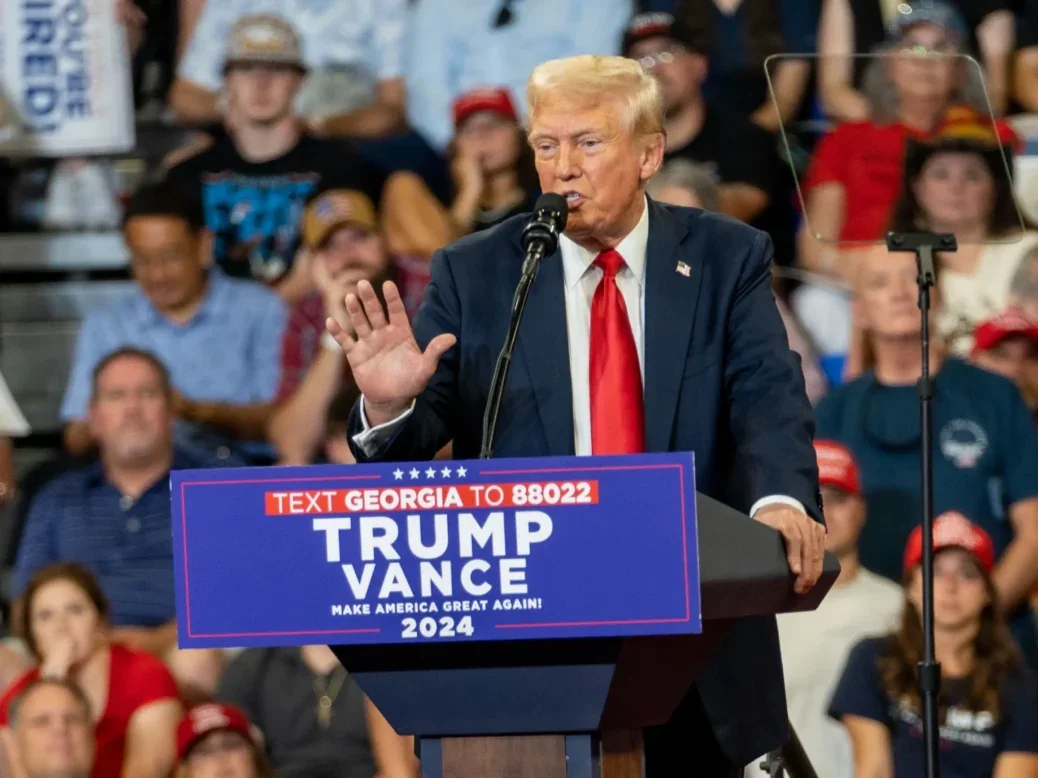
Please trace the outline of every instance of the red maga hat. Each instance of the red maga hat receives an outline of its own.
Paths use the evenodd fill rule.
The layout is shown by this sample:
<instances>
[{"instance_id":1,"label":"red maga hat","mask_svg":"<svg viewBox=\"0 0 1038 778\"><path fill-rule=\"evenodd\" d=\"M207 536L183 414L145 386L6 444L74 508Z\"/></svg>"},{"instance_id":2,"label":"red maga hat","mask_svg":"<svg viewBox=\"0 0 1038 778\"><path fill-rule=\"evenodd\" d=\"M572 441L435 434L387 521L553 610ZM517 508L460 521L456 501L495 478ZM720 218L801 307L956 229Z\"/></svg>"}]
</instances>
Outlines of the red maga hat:
<instances>
[{"instance_id":1,"label":"red maga hat","mask_svg":"<svg viewBox=\"0 0 1038 778\"><path fill-rule=\"evenodd\" d=\"M823 486L832 486L850 494L860 495L861 491L858 469L852 453L846 446L831 440L816 440L814 444L819 468L819 483Z\"/></svg>"},{"instance_id":2,"label":"red maga hat","mask_svg":"<svg viewBox=\"0 0 1038 778\"><path fill-rule=\"evenodd\" d=\"M961 548L971 553L983 569L989 574L993 569L995 558L993 541L986 531L971 522L961 513L954 511L948 511L935 518L933 528L933 542L934 552L953 547ZM922 526L917 526L910 535L904 553L904 573L908 572L921 563L923 554Z\"/></svg>"},{"instance_id":3,"label":"red maga hat","mask_svg":"<svg viewBox=\"0 0 1038 778\"><path fill-rule=\"evenodd\" d=\"M453 101L453 119L456 127L474 113L481 111L490 111L498 114L513 121L518 121L518 115L511 97L509 90L503 87L488 87L467 91Z\"/></svg>"},{"instance_id":4,"label":"red maga hat","mask_svg":"<svg viewBox=\"0 0 1038 778\"><path fill-rule=\"evenodd\" d=\"M230 731L239 733L255 745L256 741L252 727L246 715L237 707L222 703L206 703L191 708L185 715L178 726L176 734L176 745L177 761L181 762L196 743L208 734L218 731Z\"/></svg>"}]
</instances>

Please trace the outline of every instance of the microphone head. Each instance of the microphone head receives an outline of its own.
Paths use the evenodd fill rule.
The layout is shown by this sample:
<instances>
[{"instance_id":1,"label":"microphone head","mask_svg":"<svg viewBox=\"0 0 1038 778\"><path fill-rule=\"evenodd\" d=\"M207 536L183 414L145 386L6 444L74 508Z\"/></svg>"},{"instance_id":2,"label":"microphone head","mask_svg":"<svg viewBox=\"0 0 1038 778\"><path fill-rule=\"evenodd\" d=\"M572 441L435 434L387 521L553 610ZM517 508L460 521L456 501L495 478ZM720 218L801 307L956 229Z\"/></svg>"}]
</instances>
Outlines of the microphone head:
<instances>
[{"instance_id":1,"label":"microphone head","mask_svg":"<svg viewBox=\"0 0 1038 778\"><path fill-rule=\"evenodd\" d=\"M536 202L531 220L523 231L522 242L524 250L528 250L535 241L543 244L545 257L556 252L559 236L565 228L568 215L568 208L565 198L558 194L549 192L541 195Z\"/></svg>"},{"instance_id":2,"label":"microphone head","mask_svg":"<svg viewBox=\"0 0 1038 778\"><path fill-rule=\"evenodd\" d=\"M568 206L566 200L563 196L556 193L549 192L541 195L536 202L534 208L534 213L546 212L550 213L552 219L558 226L560 233L565 227L568 215Z\"/></svg>"}]
</instances>

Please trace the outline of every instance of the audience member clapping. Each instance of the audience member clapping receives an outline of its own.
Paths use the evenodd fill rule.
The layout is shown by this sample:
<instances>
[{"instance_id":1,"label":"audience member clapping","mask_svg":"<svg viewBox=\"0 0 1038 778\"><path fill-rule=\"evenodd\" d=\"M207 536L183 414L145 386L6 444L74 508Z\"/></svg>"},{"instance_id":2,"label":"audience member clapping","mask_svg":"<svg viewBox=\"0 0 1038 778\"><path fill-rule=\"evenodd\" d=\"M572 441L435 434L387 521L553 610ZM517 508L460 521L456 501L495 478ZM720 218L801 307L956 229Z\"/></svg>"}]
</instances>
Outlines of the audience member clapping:
<instances>
[{"instance_id":1,"label":"audience member clapping","mask_svg":"<svg viewBox=\"0 0 1038 778\"><path fill-rule=\"evenodd\" d=\"M8 728L3 731L4 750L9 760L9 774L14 778L89 778L94 762L94 727L91 712L91 703L79 686L69 680L42 676L30 682L10 701L8 708ZM119 772L114 772L112 778L118 778Z\"/></svg>"},{"instance_id":2,"label":"audience member clapping","mask_svg":"<svg viewBox=\"0 0 1038 778\"><path fill-rule=\"evenodd\" d=\"M828 704L842 672L851 648L864 637L883 634L895 628L902 610L903 596L896 584L862 567L858 561L857 543L866 515L857 466L849 449L832 441L815 441L827 532L826 548L838 557L841 569L836 583L815 611L779 615L778 623L790 720L818 775L828 778L851 778L855 773L851 745L844 728L827 716Z\"/></svg>"},{"instance_id":3,"label":"audience member clapping","mask_svg":"<svg viewBox=\"0 0 1038 778\"><path fill-rule=\"evenodd\" d=\"M330 402L344 383L351 380L345 355L324 328L329 316L346 325L349 320L345 308L345 295L356 291L359 280L369 280L380 294L383 283L396 275L379 232L375 209L369 198L359 191L333 189L319 194L309 203L303 217L304 250L308 252L316 289L298 302L291 311L282 349L282 380L277 394L278 408L270 423L270 437L277 448L281 464L307 464L312 461L324 437L325 419ZM404 297L417 304L421 293L411 295L402 283Z\"/></svg>"},{"instance_id":4,"label":"audience member clapping","mask_svg":"<svg viewBox=\"0 0 1038 778\"><path fill-rule=\"evenodd\" d=\"M405 0L380 0L376 3L345 0L323 3L300 3L296 0L212 0L206 2L182 59L170 95L170 102L179 119L199 124L220 119L222 53L232 27L245 15L261 13L280 17L300 31L302 62L312 71L311 80L299 106L313 127L329 133L371 137L391 134L404 126L406 104L402 62L407 10ZM224 107L224 116L234 110L229 106ZM276 42L269 36L266 43Z\"/></svg>"},{"instance_id":5,"label":"audience member clapping","mask_svg":"<svg viewBox=\"0 0 1038 778\"><path fill-rule=\"evenodd\" d=\"M976 325L1008 307L1011 282L1029 251L1038 245L1038 232L1024 232L1014 199L1005 159L1012 160L1012 148L1005 156L991 123L966 108L952 108L939 132L931 139L907 141L903 190L892 214L891 229L903 232L924 231L955 234L958 251L938 254L942 308L937 329L950 353L965 357L970 352ZM874 249L885 253L885 246Z\"/></svg>"},{"instance_id":6,"label":"audience member clapping","mask_svg":"<svg viewBox=\"0 0 1038 778\"><path fill-rule=\"evenodd\" d=\"M172 168L168 175L185 193L203 203L205 224L213 234L213 261L229 275L260 280L275 285L290 304L312 289L308 265L295 262L299 241L299 220L305 201L323 182L364 191L377 204L381 198L384 176L343 142L318 139L304 129L296 116L294 102L303 84L305 68L299 36L287 19L269 14L251 14L238 20L225 38L214 44L226 53L223 64L223 86L228 104L224 127L208 147Z\"/></svg>"},{"instance_id":7,"label":"audience member clapping","mask_svg":"<svg viewBox=\"0 0 1038 778\"><path fill-rule=\"evenodd\" d=\"M863 256L857 307L873 360L872 369L853 381L829 393L816 409L816 436L841 441L852 450L860 468L868 516L860 541L860 559L866 567L895 581L900 578L899 550L919 521L922 500L919 473L921 430L917 382L921 373L921 322L917 305L916 262L911 254L872 253ZM954 358L944 358L936 344L932 344L931 368L936 388L932 397L934 498L935 511L959 510L992 536L998 561L993 577L1001 608L1010 615L1014 634L1030 663L1038 667L1038 638L1026 598L1038 581L1038 436L1020 392L1008 380Z\"/></svg>"},{"instance_id":8,"label":"audience member clapping","mask_svg":"<svg viewBox=\"0 0 1038 778\"><path fill-rule=\"evenodd\" d=\"M275 772L264 751L261 733L249 721L243 712L231 705L206 702L189 710L176 729L177 778L275 778Z\"/></svg>"},{"instance_id":9,"label":"audience member clapping","mask_svg":"<svg viewBox=\"0 0 1038 778\"><path fill-rule=\"evenodd\" d=\"M922 20L953 29L970 54L978 54L987 74L988 89L994 109L1000 113L1005 110L1008 94L1010 58L1014 45L1014 18L1008 0L911 0L902 4L883 0L823 0L818 35L820 97L825 111L832 118L845 121L862 121L872 116L875 107L865 93L867 58L849 56L870 54L884 42L886 30L897 32Z\"/></svg>"},{"instance_id":10,"label":"audience member clapping","mask_svg":"<svg viewBox=\"0 0 1038 778\"><path fill-rule=\"evenodd\" d=\"M239 655L228 665L217 692L217 699L239 707L263 733L267 753L280 778L372 778L376 768L367 732L364 694L327 646L315 645L298 648L250 649Z\"/></svg>"},{"instance_id":11,"label":"audience member clapping","mask_svg":"<svg viewBox=\"0 0 1038 778\"><path fill-rule=\"evenodd\" d=\"M959 513L939 515L934 524L934 653L941 670L939 705L940 743L937 753L941 774L970 778L1024 778L1038 774L1038 692L1033 675L1026 671L999 614L998 595L993 575L995 553L991 537ZM906 604L899 629L888 636L865 639L854 648L830 705L830 714L846 726L854 747L855 776L923 776L922 707L918 685L919 662L923 659L922 602L922 530L918 527L908 540L903 562L903 582Z\"/></svg>"},{"instance_id":12,"label":"audience member clapping","mask_svg":"<svg viewBox=\"0 0 1038 778\"><path fill-rule=\"evenodd\" d=\"M805 182L806 213L800 236L800 260L807 269L833 276L853 277L853 253L881 239L887 229L893 206L902 187L905 146L908 138L923 138L940 129L950 106L968 106L984 117L986 108L979 71L969 60L955 56L965 51L959 28L943 16L927 16L921 21L901 27L879 56L868 58L868 98L872 107L868 117L842 124L820 141ZM1016 139L1007 126L998 124L1001 141Z\"/></svg>"},{"instance_id":13,"label":"audience member clapping","mask_svg":"<svg viewBox=\"0 0 1038 778\"><path fill-rule=\"evenodd\" d=\"M1038 414L1038 322L1016 310L1010 309L982 323L976 329L971 361L978 366L1009 379L1016 384L1032 412Z\"/></svg>"},{"instance_id":14,"label":"audience member clapping","mask_svg":"<svg viewBox=\"0 0 1038 778\"><path fill-rule=\"evenodd\" d=\"M96 443L87 420L94 368L105 356L125 346L152 351L170 371L178 439L226 456L228 451L262 460L268 454L262 441L278 383L280 344L286 318L285 306L274 293L260 285L228 277L210 265L209 241L196 206L168 183L146 186L129 201L124 221L124 237L129 249L131 269L138 288L118 301L89 312L81 327L61 413L67 450L81 454Z\"/></svg>"},{"instance_id":15,"label":"audience member clapping","mask_svg":"<svg viewBox=\"0 0 1038 778\"><path fill-rule=\"evenodd\" d=\"M40 664L16 681L0 699L0 726L16 728L20 709L10 706L26 688L41 678L73 682L84 691L94 722L95 754L91 776L95 778L166 778L174 760L174 733L182 712L175 681L163 663L151 655L116 643L109 622L109 604L96 579L82 566L66 563L45 567L34 575L23 595L20 627L30 652Z\"/></svg>"},{"instance_id":16,"label":"audience member clapping","mask_svg":"<svg viewBox=\"0 0 1038 778\"><path fill-rule=\"evenodd\" d=\"M110 638L167 659L185 689L213 690L222 661L220 651L177 651L169 488L169 474L172 469L190 469L228 464L173 444L173 391L164 366L150 353L124 348L105 357L94 370L88 424L94 440L98 441L99 461L58 475L40 490L30 505L12 576L11 588L14 598L25 597L34 574L52 563L77 561L95 570L103 590L112 603Z\"/></svg>"}]
</instances>

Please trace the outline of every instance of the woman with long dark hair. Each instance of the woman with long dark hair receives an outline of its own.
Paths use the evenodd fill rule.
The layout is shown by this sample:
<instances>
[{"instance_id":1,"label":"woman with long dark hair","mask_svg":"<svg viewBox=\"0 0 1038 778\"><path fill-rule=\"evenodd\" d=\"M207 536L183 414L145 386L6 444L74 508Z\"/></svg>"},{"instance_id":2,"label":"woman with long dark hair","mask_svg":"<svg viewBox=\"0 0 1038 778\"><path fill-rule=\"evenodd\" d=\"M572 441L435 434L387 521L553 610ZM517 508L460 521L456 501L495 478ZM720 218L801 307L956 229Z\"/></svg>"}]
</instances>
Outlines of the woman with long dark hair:
<instances>
[{"instance_id":1,"label":"woman with long dark hair","mask_svg":"<svg viewBox=\"0 0 1038 778\"><path fill-rule=\"evenodd\" d=\"M968 110L959 108L950 112L944 128L934 139L907 143L903 189L894 209L890 227L893 231L949 233L956 235L958 251L938 254L940 269L941 312L936 324L949 352L958 356L968 356L973 346L973 333L977 325L1008 308L1012 280L1025 257L1038 243L1038 232L1023 230L1022 220L1015 203L1007 164L1012 162L1012 148L1003 149L989 121L985 121Z\"/></svg>"},{"instance_id":2,"label":"woman with long dark hair","mask_svg":"<svg viewBox=\"0 0 1038 778\"><path fill-rule=\"evenodd\" d=\"M30 581L23 596L21 630L30 652L39 664L12 684L0 700L0 727L8 727L8 706L21 690L41 676L70 680L78 685L89 699L95 720L95 760L91 778L166 778L174 760L174 732L183 711L175 682L168 669L156 657L110 642L108 631L109 605L94 575L76 563L60 563L41 568ZM19 764L11 763L13 775L20 776Z\"/></svg>"},{"instance_id":3,"label":"woman with long dark hair","mask_svg":"<svg viewBox=\"0 0 1038 778\"><path fill-rule=\"evenodd\" d=\"M1038 775L1038 688L1026 670L1001 617L991 573L994 566L994 545L989 535L958 513L945 513L934 521L934 613L935 653L942 672L939 701L940 735L940 773L958 778L1033 778ZM922 610L922 532L919 526L910 536L904 555L905 604L900 627L894 634L862 641L853 650L830 705L830 714L846 726L853 745L856 777L863 778L917 778L924 773L918 669L923 654Z\"/></svg>"}]
</instances>

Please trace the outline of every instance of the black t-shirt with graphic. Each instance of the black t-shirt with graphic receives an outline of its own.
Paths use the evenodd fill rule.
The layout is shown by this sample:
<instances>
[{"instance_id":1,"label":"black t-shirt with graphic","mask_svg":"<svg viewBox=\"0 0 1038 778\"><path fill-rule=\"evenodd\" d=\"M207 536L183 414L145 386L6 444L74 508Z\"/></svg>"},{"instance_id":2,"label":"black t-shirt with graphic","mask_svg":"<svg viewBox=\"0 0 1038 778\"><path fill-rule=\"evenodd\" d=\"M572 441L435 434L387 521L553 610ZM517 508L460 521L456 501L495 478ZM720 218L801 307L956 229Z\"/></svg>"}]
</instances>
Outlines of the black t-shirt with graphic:
<instances>
[{"instance_id":1,"label":"black t-shirt with graphic","mask_svg":"<svg viewBox=\"0 0 1038 778\"><path fill-rule=\"evenodd\" d=\"M244 159L226 134L221 133L210 148L174 167L167 176L190 196L200 198L208 227L214 235L213 260L231 276L251 278L271 283L282 277L292 265L299 243L300 224L305 202L318 188L352 188L366 193L378 207L386 175L344 141L319 139L304 135L294 147L281 157L257 163Z\"/></svg>"},{"instance_id":2,"label":"black t-shirt with graphic","mask_svg":"<svg viewBox=\"0 0 1038 778\"><path fill-rule=\"evenodd\" d=\"M683 159L697 163L708 170L720 184L746 184L761 190L769 196L769 204L750 224L769 233L773 240L777 263L784 265L792 264L794 247L793 242L791 199L788 195L792 190L791 174L778 155L779 140L743 115L710 108L706 111L700 131L689 143L666 154L664 160Z\"/></svg>"},{"instance_id":3,"label":"black t-shirt with graphic","mask_svg":"<svg viewBox=\"0 0 1038 778\"><path fill-rule=\"evenodd\" d=\"M966 689L966 679L942 679L942 692L948 697L948 707L940 733L939 758L940 772L943 778L986 778L992 775L999 755L1008 752L1038 753L1038 689L1032 676L1022 671L1007 679L1003 693L1002 711L973 711L963 705ZM839 721L844 715L853 715L876 721L886 726L890 732L894 766L894 778L917 778L924 775L921 716L904 704L890 699L882 687L879 670L879 660L890 636L863 640L853 649L829 707L829 715Z\"/></svg>"}]
</instances>

